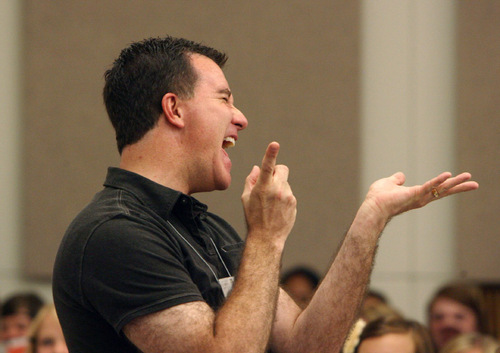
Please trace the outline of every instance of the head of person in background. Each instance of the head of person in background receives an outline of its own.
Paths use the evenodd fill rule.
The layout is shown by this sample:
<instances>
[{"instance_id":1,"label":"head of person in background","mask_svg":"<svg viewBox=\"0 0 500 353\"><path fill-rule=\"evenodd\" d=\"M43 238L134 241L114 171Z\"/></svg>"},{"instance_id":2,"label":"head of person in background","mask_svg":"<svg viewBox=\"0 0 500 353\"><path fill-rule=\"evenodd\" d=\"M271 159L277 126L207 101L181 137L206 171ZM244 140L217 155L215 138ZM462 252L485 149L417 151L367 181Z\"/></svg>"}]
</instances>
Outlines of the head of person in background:
<instances>
[{"instance_id":1,"label":"head of person in background","mask_svg":"<svg viewBox=\"0 0 500 353\"><path fill-rule=\"evenodd\" d=\"M290 269L283 274L280 281L282 287L301 308L305 308L308 304L315 292L320 282L320 276L313 269L303 266L299 266Z\"/></svg>"},{"instance_id":2,"label":"head of person in background","mask_svg":"<svg viewBox=\"0 0 500 353\"><path fill-rule=\"evenodd\" d=\"M374 321L369 322L364 328L359 338L359 342L354 353L433 353L435 352L430 335L426 327L416 321L399 318L381 318Z\"/></svg>"},{"instance_id":3,"label":"head of person in background","mask_svg":"<svg viewBox=\"0 0 500 353\"><path fill-rule=\"evenodd\" d=\"M404 318L394 307L392 307L389 303L385 295L377 291L373 290L369 290L363 302L360 314L360 318L367 323L373 321L382 317L391 318Z\"/></svg>"},{"instance_id":4,"label":"head of person in background","mask_svg":"<svg viewBox=\"0 0 500 353\"><path fill-rule=\"evenodd\" d=\"M360 313L360 318L366 322L366 323L377 320L381 318L394 319L400 319L404 316L397 310L393 307L386 303L379 303L381 304L365 307L363 307Z\"/></svg>"},{"instance_id":5,"label":"head of person in background","mask_svg":"<svg viewBox=\"0 0 500 353\"><path fill-rule=\"evenodd\" d=\"M29 330L29 345L26 353L68 353L68 349L64 338L61 326L58 319L54 305L50 304L43 307L33 321Z\"/></svg>"},{"instance_id":6,"label":"head of person in background","mask_svg":"<svg viewBox=\"0 0 500 353\"><path fill-rule=\"evenodd\" d=\"M7 343L10 341L28 337L27 336L29 327L33 319L44 304L42 299L36 293L21 293L10 296L6 299L3 304L0 311L0 341Z\"/></svg>"},{"instance_id":7,"label":"head of person in background","mask_svg":"<svg viewBox=\"0 0 500 353\"><path fill-rule=\"evenodd\" d=\"M483 333L487 333L483 304L483 300L481 292L479 288L472 285L459 283L446 285L439 289L432 298L428 306L428 324L432 338L437 349L441 349L446 343L459 334L476 332Z\"/></svg>"},{"instance_id":8,"label":"head of person in background","mask_svg":"<svg viewBox=\"0 0 500 353\"><path fill-rule=\"evenodd\" d=\"M380 292L372 289L369 289L367 293L363 302L363 309L371 307L385 304L388 305L389 303L386 296Z\"/></svg>"},{"instance_id":9,"label":"head of person in background","mask_svg":"<svg viewBox=\"0 0 500 353\"><path fill-rule=\"evenodd\" d=\"M349 335L344 344L343 353L353 353L359 341L359 338L365 326L369 323L380 319L391 320L400 319L400 320L404 319L403 315L389 304L386 298L377 292L369 291L366 298L369 301L364 301L361 308L359 318L354 325Z\"/></svg>"},{"instance_id":10,"label":"head of person in background","mask_svg":"<svg viewBox=\"0 0 500 353\"><path fill-rule=\"evenodd\" d=\"M450 340L440 351L440 353L496 353L500 352L500 343L492 337L490 336L479 333L468 333L466 334L461 334Z\"/></svg>"}]
</instances>

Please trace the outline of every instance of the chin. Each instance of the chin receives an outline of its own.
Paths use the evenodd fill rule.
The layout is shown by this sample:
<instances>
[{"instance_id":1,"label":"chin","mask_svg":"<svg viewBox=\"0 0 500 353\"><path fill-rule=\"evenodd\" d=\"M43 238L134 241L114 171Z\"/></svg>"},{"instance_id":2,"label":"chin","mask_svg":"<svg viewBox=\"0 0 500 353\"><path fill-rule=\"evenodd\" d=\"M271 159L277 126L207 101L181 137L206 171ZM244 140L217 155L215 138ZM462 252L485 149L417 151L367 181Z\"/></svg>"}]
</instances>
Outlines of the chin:
<instances>
[{"instance_id":1,"label":"chin","mask_svg":"<svg viewBox=\"0 0 500 353\"><path fill-rule=\"evenodd\" d=\"M231 183L230 181L226 183L221 183L216 185L215 190L219 190L220 191L228 189Z\"/></svg>"},{"instance_id":2,"label":"chin","mask_svg":"<svg viewBox=\"0 0 500 353\"><path fill-rule=\"evenodd\" d=\"M228 189L231 183L231 177L230 175L228 176L215 181L215 190L219 190L219 191Z\"/></svg>"}]
</instances>

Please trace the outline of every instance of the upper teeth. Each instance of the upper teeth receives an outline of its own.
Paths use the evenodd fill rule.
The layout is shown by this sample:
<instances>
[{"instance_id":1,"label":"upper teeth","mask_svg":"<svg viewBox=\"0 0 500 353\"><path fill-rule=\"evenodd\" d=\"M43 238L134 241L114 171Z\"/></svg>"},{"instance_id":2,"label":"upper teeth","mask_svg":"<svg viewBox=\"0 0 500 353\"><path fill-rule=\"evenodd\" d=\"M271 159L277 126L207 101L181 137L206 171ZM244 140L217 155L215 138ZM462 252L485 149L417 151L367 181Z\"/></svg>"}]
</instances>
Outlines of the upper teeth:
<instances>
[{"instance_id":1,"label":"upper teeth","mask_svg":"<svg viewBox=\"0 0 500 353\"><path fill-rule=\"evenodd\" d=\"M235 144L235 139L232 137L225 137L223 141L223 145L225 148L229 147L233 147Z\"/></svg>"}]
</instances>

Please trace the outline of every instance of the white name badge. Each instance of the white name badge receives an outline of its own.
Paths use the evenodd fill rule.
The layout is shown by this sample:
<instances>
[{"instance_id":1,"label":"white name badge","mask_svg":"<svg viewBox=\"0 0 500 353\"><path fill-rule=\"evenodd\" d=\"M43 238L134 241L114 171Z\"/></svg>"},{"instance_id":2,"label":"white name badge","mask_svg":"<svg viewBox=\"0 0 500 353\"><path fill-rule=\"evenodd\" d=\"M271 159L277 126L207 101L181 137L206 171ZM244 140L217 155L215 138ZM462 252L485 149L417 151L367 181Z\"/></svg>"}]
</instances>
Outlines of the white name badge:
<instances>
[{"instance_id":1,"label":"white name badge","mask_svg":"<svg viewBox=\"0 0 500 353\"><path fill-rule=\"evenodd\" d=\"M227 298L233 287L234 281L234 276L230 276L232 277L228 277L219 279L219 283L221 286L224 296Z\"/></svg>"}]
</instances>

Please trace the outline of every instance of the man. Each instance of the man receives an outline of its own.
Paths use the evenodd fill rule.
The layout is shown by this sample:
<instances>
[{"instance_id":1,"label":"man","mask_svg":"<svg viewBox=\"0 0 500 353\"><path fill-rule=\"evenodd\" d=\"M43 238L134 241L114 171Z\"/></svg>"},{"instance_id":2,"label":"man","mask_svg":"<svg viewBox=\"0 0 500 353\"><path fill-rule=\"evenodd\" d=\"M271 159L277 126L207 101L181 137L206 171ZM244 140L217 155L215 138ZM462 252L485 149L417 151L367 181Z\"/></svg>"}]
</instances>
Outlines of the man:
<instances>
[{"instance_id":1,"label":"man","mask_svg":"<svg viewBox=\"0 0 500 353\"><path fill-rule=\"evenodd\" d=\"M168 37L135 43L123 51L106 75L104 98L109 116L116 131L118 147L121 154L120 167L109 169L104 188L71 224L61 244L54 268L54 298L70 352L263 352L270 348L273 352L338 352L355 318L366 288L380 232L391 217L448 195L478 188L467 173L451 178L450 173L444 173L421 186L403 188L404 176L401 172L374 183L358 212L330 269L307 308L302 311L288 295L278 287L280 263L285 241L294 224L296 212L296 200L287 181L288 167L276 164L280 144L269 143L260 168L255 166L247 177L242 197L248 232L244 246L234 230L223 220L207 211L206 207L191 196L197 192L227 189L231 180L231 162L225 149L236 142L239 132L248 126L247 118L235 107L230 88L221 69L226 60L225 55L211 48L182 39Z\"/></svg>"},{"instance_id":2,"label":"man","mask_svg":"<svg viewBox=\"0 0 500 353\"><path fill-rule=\"evenodd\" d=\"M452 339L460 334L471 333L480 333L487 334L486 321L484 312L482 295L479 288L475 286L457 283L452 283L439 288L433 296L428 307L428 324L433 341L438 350L442 348Z\"/></svg>"}]
</instances>

